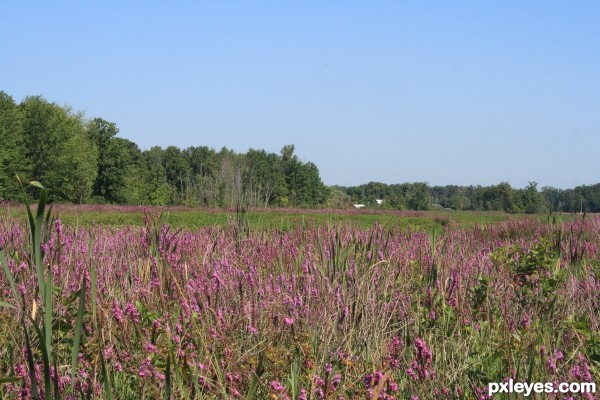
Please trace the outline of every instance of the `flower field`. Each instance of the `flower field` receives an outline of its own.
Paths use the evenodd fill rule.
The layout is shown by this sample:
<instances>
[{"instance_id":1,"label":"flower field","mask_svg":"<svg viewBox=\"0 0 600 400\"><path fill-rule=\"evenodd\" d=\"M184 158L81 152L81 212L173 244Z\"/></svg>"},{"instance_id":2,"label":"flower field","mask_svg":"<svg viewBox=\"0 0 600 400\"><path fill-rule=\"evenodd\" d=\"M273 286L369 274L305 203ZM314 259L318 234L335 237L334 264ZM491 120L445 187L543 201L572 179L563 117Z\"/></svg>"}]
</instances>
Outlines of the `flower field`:
<instances>
[{"instance_id":1,"label":"flower field","mask_svg":"<svg viewBox=\"0 0 600 400\"><path fill-rule=\"evenodd\" d=\"M466 228L449 224L428 230L367 228L346 224L304 225L285 231L275 228L252 229L243 223L187 230L172 229L155 214L145 213L143 227L73 226L46 217L41 206L41 217L0 219L0 246L3 271L0 275L0 399L58 398L155 399L486 399L488 382L502 382L510 378L526 382L600 382L600 216L589 216L569 222L522 219Z\"/></svg>"}]
</instances>

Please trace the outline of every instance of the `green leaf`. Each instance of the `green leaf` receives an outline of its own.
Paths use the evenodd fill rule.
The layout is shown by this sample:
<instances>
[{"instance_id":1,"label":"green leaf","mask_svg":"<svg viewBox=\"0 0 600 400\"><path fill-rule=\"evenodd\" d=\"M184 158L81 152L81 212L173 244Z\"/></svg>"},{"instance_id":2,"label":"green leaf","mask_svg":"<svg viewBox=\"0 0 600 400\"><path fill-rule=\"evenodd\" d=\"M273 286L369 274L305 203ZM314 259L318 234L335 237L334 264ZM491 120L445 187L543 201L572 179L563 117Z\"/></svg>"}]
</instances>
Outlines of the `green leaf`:
<instances>
[{"instance_id":1,"label":"green leaf","mask_svg":"<svg viewBox=\"0 0 600 400\"><path fill-rule=\"evenodd\" d=\"M96 314L97 302L97 284L96 267L94 262L92 260L90 271L91 279L92 313L92 318L95 327L97 324ZM89 253L92 254L92 252Z\"/></svg>"},{"instance_id":2,"label":"green leaf","mask_svg":"<svg viewBox=\"0 0 600 400\"><path fill-rule=\"evenodd\" d=\"M14 280L5 257L4 252L0 250L0 263L2 266L4 273L7 278L9 282L10 287L14 297L16 299L18 298L17 291L15 285Z\"/></svg>"},{"instance_id":3,"label":"green leaf","mask_svg":"<svg viewBox=\"0 0 600 400\"><path fill-rule=\"evenodd\" d=\"M72 393L74 386L80 345L83 328L83 319L85 304L85 278L82 281L82 286L79 292L79 303L75 327L71 359L71 378L70 393Z\"/></svg>"},{"instance_id":4,"label":"green leaf","mask_svg":"<svg viewBox=\"0 0 600 400\"><path fill-rule=\"evenodd\" d=\"M50 359L52 352L52 337L53 315L52 308L53 310L52 297L53 299L52 290L53 283L52 280L52 273L48 273L48 279L45 285L45 292L44 297L45 301L44 312L44 327L45 347L48 354L48 359Z\"/></svg>"},{"instance_id":5,"label":"green leaf","mask_svg":"<svg viewBox=\"0 0 600 400\"><path fill-rule=\"evenodd\" d=\"M101 368L101 372L103 381L103 386L105 397L105 399L109 400L113 399L110 385L109 378L106 368L105 362L102 349L101 351L100 349Z\"/></svg>"},{"instance_id":6,"label":"green leaf","mask_svg":"<svg viewBox=\"0 0 600 400\"><path fill-rule=\"evenodd\" d=\"M2 307L14 309L16 310L16 307L14 305L1 301L0 302L0 307Z\"/></svg>"},{"instance_id":7,"label":"green leaf","mask_svg":"<svg viewBox=\"0 0 600 400\"><path fill-rule=\"evenodd\" d=\"M251 400L254 398L255 394L259 381L260 376L264 373L263 362L263 354L265 353L260 353L257 366L252 378L250 386L246 395L246 400Z\"/></svg>"},{"instance_id":8,"label":"green leaf","mask_svg":"<svg viewBox=\"0 0 600 400\"><path fill-rule=\"evenodd\" d=\"M41 189L45 189L44 187L40 182L36 181L32 181L31 180L30 185Z\"/></svg>"},{"instance_id":9,"label":"green leaf","mask_svg":"<svg viewBox=\"0 0 600 400\"><path fill-rule=\"evenodd\" d=\"M39 347L42 353L43 371L44 376L45 396L45 400L51 400L51 389L52 385L50 371L50 365L49 358L50 352L48 347L47 349L46 341L42 332L33 319L29 318L32 323L38 337L39 341Z\"/></svg>"},{"instance_id":10,"label":"green leaf","mask_svg":"<svg viewBox=\"0 0 600 400\"><path fill-rule=\"evenodd\" d=\"M21 380L23 378L19 377L3 377L5 378L0 378L0 385L4 384L17 382Z\"/></svg>"},{"instance_id":11,"label":"green leaf","mask_svg":"<svg viewBox=\"0 0 600 400\"><path fill-rule=\"evenodd\" d=\"M59 384L59 381L58 377L55 377L54 382L54 400L61 400ZM53 359L53 363L54 371L58 371L57 360L56 353L54 353Z\"/></svg>"},{"instance_id":12,"label":"green leaf","mask_svg":"<svg viewBox=\"0 0 600 400\"><path fill-rule=\"evenodd\" d=\"M24 321L22 321L22 326L24 331L26 343L27 355L27 359L31 384L31 392L33 400L40 400L36 377L35 372L35 364L33 358L33 353L31 345L31 341L27 330Z\"/></svg>"},{"instance_id":13,"label":"green leaf","mask_svg":"<svg viewBox=\"0 0 600 400\"><path fill-rule=\"evenodd\" d=\"M171 358L169 353L167 356L166 370L165 373L165 387L164 400L169 400L171 397Z\"/></svg>"},{"instance_id":14,"label":"green leaf","mask_svg":"<svg viewBox=\"0 0 600 400\"><path fill-rule=\"evenodd\" d=\"M292 400L298 400L299 394L299 366L297 358L294 358L294 360L291 369L291 374L290 379L292 394Z\"/></svg>"}]
</instances>

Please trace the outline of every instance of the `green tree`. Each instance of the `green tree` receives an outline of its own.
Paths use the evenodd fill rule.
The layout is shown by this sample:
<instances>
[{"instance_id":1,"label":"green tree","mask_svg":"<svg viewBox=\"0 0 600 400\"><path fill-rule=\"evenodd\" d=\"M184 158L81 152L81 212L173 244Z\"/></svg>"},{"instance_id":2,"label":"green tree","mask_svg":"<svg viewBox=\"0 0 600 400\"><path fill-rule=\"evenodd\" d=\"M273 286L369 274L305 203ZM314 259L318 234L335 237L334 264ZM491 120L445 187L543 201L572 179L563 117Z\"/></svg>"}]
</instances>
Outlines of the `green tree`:
<instances>
[{"instance_id":1,"label":"green tree","mask_svg":"<svg viewBox=\"0 0 600 400\"><path fill-rule=\"evenodd\" d=\"M574 213L583 211L587 211L587 209L584 209L585 198L581 192L581 190L571 189L567 189L564 193L564 211Z\"/></svg>"},{"instance_id":2,"label":"green tree","mask_svg":"<svg viewBox=\"0 0 600 400\"><path fill-rule=\"evenodd\" d=\"M130 171L130 167L133 163L129 149L129 144L127 140L115 137L119 131L115 123L109 122L100 118L95 118L87 123L87 133L89 138L96 146L98 150L98 158L97 175L93 185L93 196L101 197L106 201L113 203L121 203L126 202L126 197L123 196L125 190L126 180L126 175Z\"/></svg>"},{"instance_id":3,"label":"green tree","mask_svg":"<svg viewBox=\"0 0 600 400\"><path fill-rule=\"evenodd\" d=\"M499 185L493 186L490 195L490 200L492 204L491 210L501 210L507 212L512 212L516 211L516 206L514 203L513 189L509 183L505 182L501 182Z\"/></svg>"},{"instance_id":4,"label":"green tree","mask_svg":"<svg viewBox=\"0 0 600 400\"><path fill-rule=\"evenodd\" d=\"M407 203L408 207L412 210L428 210L430 206L429 184L421 182L416 182L410 186L408 198Z\"/></svg>"},{"instance_id":5,"label":"green tree","mask_svg":"<svg viewBox=\"0 0 600 400\"><path fill-rule=\"evenodd\" d=\"M164 166L164 151L160 146L156 146L142 153L142 166L141 170L144 184L142 188L143 196L141 202L152 205L164 205L168 204L172 193L172 189L167 182L166 173Z\"/></svg>"},{"instance_id":6,"label":"green tree","mask_svg":"<svg viewBox=\"0 0 600 400\"><path fill-rule=\"evenodd\" d=\"M471 203L470 198L464 195L456 194L452 196L451 196L449 200L448 201L448 206L453 209L458 210L465 210L470 208L471 207Z\"/></svg>"},{"instance_id":7,"label":"green tree","mask_svg":"<svg viewBox=\"0 0 600 400\"><path fill-rule=\"evenodd\" d=\"M522 202L525 213L532 214L537 213L542 211L543 201L543 197L541 193L537 189L537 182L529 182L528 185L521 193Z\"/></svg>"},{"instance_id":8,"label":"green tree","mask_svg":"<svg viewBox=\"0 0 600 400\"><path fill-rule=\"evenodd\" d=\"M342 209L350 207L352 203L351 198L344 189L345 188L337 187L330 188L330 193L325 205L327 208L338 209Z\"/></svg>"},{"instance_id":9,"label":"green tree","mask_svg":"<svg viewBox=\"0 0 600 400\"><path fill-rule=\"evenodd\" d=\"M243 178L247 171L247 165L246 160L243 156L223 147L219 155L221 160L219 179L219 206L226 208L236 208L240 209L249 207L248 192L245 186Z\"/></svg>"},{"instance_id":10,"label":"green tree","mask_svg":"<svg viewBox=\"0 0 600 400\"><path fill-rule=\"evenodd\" d=\"M600 183L589 186L589 190L586 197L586 201L588 209L591 212L597 213L600 212Z\"/></svg>"},{"instance_id":11,"label":"green tree","mask_svg":"<svg viewBox=\"0 0 600 400\"><path fill-rule=\"evenodd\" d=\"M25 151L23 137L23 115L11 96L0 90L0 199L4 199L15 200L20 198L20 190L15 175L19 175L23 179L28 179L29 164L28 160L25 156Z\"/></svg>"},{"instance_id":12,"label":"green tree","mask_svg":"<svg viewBox=\"0 0 600 400\"><path fill-rule=\"evenodd\" d=\"M327 199L329 195L329 190L323 183L320 177L318 166L311 162L301 164L300 169L301 183L301 187L298 205L313 207L323 204Z\"/></svg>"},{"instance_id":13,"label":"green tree","mask_svg":"<svg viewBox=\"0 0 600 400\"><path fill-rule=\"evenodd\" d=\"M60 192L63 198L69 201L80 204L84 203L90 197L92 193L94 178L97 174L97 166L98 152L97 147L82 134L77 134L68 139L64 146L56 164L57 169L61 171L61 179Z\"/></svg>"},{"instance_id":14,"label":"green tree","mask_svg":"<svg viewBox=\"0 0 600 400\"><path fill-rule=\"evenodd\" d=\"M20 105L24 118L24 135L25 155L31 162L31 171L30 178L42 182L45 186L53 188L51 198L60 199L76 202L82 201L91 194L91 188L96 177L97 165L97 152L94 144L90 141L84 128L83 115L74 113L67 107L60 107L54 103L50 103L40 96L32 96L25 99Z\"/></svg>"},{"instance_id":15,"label":"green tree","mask_svg":"<svg viewBox=\"0 0 600 400\"><path fill-rule=\"evenodd\" d=\"M217 206L218 202L218 182L217 177L219 173L220 162L219 157L214 149L204 146L198 147L189 147L183 151L188 163L190 169L187 186L186 199L186 204L200 204L210 206Z\"/></svg>"},{"instance_id":16,"label":"green tree","mask_svg":"<svg viewBox=\"0 0 600 400\"><path fill-rule=\"evenodd\" d=\"M287 197L292 206L316 206L324 203L328 196L328 188L322 183L318 169L314 163L302 163L294 153L295 148L294 145L285 145L281 151L283 171L285 178L285 188L287 191Z\"/></svg>"},{"instance_id":17,"label":"green tree","mask_svg":"<svg viewBox=\"0 0 600 400\"><path fill-rule=\"evenodd\" d=\"M549 186L546 186L541 188L541 193L544 199L544 201L549 210L553 212L563 211L563 206L564 202L563 197L563 190Z\"/></svg>"},{"instance_id":18,"label":"green tree","mask_svg":"<svg viewBox=\"0 0 600 400\"><path fill-rule=\"evenodd\" d=\"M189 164L189 160L184 153L178 148L174 146L169 146L164 150L163 163L165 169L166 181L173 189L171 197L171 203L176 204L184 204L186 199L187 191L190 184L190 179L191 169Z\"/></svg>"},{"instance_id":19,"label":"green tree","mask_svg":"<svg viewBox=\"0 0 600 400\"><path fill-rule=\"evenodd\" d=\"M248 190L251 190L255 199L255 205L261 205L265 207L276 202L278 195L277 189L282 183L285 184L282 160L277 154L272 153L268 153L264 150L258 150L250 149L246 154L248 168L245 180Z\"/></svg>"}]
</instances>

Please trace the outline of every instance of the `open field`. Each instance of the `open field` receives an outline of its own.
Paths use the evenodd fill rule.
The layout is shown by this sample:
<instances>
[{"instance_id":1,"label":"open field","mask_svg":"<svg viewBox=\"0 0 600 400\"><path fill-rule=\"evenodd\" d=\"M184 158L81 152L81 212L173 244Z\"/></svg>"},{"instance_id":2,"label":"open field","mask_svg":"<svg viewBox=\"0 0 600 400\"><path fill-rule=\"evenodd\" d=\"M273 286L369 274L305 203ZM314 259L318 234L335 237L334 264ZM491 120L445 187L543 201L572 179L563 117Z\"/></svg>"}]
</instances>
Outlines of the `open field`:
<instances>
[{"instance_id":1,"label":"open field","mask_svg":"<svg viewBox=\"0 0 600 400\"><path fill-rule=\"evenodd\" d=\"M436 211L405 211L337 209L258 209L249 209L242 217L252 228L277 228L281 230L288 230L298 226L336 224L348 224L360 228L370 228L377 224L390 229L396 227L431 228L436 224L448 224L452 226L469 227L492 224L511 219L536 218L545 223L549 217L545 214L532 215L518 214L514 215L492 211L488 212L444 210ZM59 214L63 224L78 226L100 225L109 226L142 226L144 212L162 213L163 221L175 228L194 229L215 226L225 226L233 220L239 219L234 210L229 211L222 209L206 208L129 206L109 205L65 205L59 204L54 206L54 212ZM19 218L25 214L25 206L7 206L0 213L0 217ZM577 215L565 214L560 217L565 221L576 219Z\"/></svg>"},{"instance_id":2,"label":"open field","mask_svg":"<svg viewBox=\"0 0 600 400\"><path fill-rule=\"evenodd\" d=\"M505 214L324 212L284 210L249 212L241 219L222 211L165 209L160 220L155 209L58 206L61 220L41 227L39 249L31 243L22 208L11 208L0 216L0 246L7 260L0 278L0 344L0 378L7 377L0 387L0 399L27 399L37 390L41 396L59 393L62 398L172 399L425 399L486 398L487 383L512 379L529 382L599 382L600 360L600 216L544 224L537 218L507 218Z\"/></svg>"}]
</instances>

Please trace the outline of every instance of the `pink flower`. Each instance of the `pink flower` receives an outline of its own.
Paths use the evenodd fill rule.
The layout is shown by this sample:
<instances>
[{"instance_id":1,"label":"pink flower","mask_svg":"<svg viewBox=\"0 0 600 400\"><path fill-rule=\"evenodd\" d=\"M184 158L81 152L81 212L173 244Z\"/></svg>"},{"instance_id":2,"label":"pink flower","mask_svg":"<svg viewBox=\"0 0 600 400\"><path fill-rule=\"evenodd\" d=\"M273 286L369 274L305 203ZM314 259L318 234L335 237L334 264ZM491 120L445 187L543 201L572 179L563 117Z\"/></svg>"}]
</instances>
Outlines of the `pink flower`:
<instances>
[{"instance_id":1,"label":"pink flower","mask_svg":"<svg viewBox=\"0 0 600 400\"><path fill-rule=\"evenodd\" d=\"M123 322L123 310L122 310L117 302L113 302L112 309L113 317L118 323L122 324Z\"/></svg>"},{"instance_id":2,"label":"pink flower","mask_svg":"<svg viewBox=\"0 0 600 400\"><path fill-rule=\"evenodd\" d=\"M339 374L335 374L332 380L332 384L334 388L337 388L341 381L341 375Z\"/></svg>"},{"instance_id":3,"label":"pink flower","mask_svg":"<svg viewBox=\"0 0 600 400\"><path fill-rule=\"evenodd\" d=\"M273 380L270 385L273 390L279 392L283 391L285 388L279 381L275 380Z\"/></svg>"},{"instance_id":4,"label":"pink flower","mask_svg":"<svg viewBox=\"0 0 600 400\"><path fill-rule=\"evenodd\" d=\"M155 353L157 349L156 346L149 342L144 342L143 347L144 351L147 353Z\"/></svg>"},{"instance_id":5,"label":"pink flower","mask_svg":"<svg viewBox=\"0 0 600 400\"><path fill-rule=\"evenodd\" d=\"M148 357L140 364L139 369L139 376L142 377L148 376L152 376L152 365L150 357Z\"/></svg>"},{"instance_id":6,"label":"pink flower","mask_svg":"<svg viewBox=\"0 0 600 400\"><path fill-rule=\"evenodd\" d=\"M418 353L418 357L423 364L425 366L430 365L432 361L432 352L427 346L424 340L417 338L415 341L415 345L417 348Z\"/></svg>"},{"instance_id":7,"label":"pink flower","mask_svg":"<svg viewBox=\"0 0 600 400\"><path fill-rule=\"evenodd\" d=\"M125 308L125 313L135 322L139 323L140 321L140 315L134 304L128 302Z\"/></svg>"}]
</instances>

